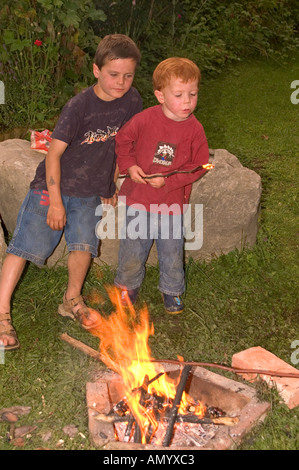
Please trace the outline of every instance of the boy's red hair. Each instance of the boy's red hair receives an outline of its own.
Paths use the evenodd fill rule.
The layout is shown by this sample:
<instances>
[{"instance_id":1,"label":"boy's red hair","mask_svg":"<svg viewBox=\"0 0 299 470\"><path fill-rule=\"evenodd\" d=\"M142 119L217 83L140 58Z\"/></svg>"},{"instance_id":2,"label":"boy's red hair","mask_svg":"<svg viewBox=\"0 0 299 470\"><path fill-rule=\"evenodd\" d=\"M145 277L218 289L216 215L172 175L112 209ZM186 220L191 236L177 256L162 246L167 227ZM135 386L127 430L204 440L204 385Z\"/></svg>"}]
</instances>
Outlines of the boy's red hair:
<instances>
[{"instance_id":1,"label":"boy's red hair","mask_svg":"<svg viewBox=\"0 0 299 470\"><path fill-rule=\"evenodd\" d=\"M153 76L153 86L154 90L160 90L164 88L169 84L172 77L181 79L185 83L191 80L197 80L199 85L201 77L201 73L197 65L191 60L186 58L172 57L160 62L154 71Z\"/></svg>"}]
</instances>

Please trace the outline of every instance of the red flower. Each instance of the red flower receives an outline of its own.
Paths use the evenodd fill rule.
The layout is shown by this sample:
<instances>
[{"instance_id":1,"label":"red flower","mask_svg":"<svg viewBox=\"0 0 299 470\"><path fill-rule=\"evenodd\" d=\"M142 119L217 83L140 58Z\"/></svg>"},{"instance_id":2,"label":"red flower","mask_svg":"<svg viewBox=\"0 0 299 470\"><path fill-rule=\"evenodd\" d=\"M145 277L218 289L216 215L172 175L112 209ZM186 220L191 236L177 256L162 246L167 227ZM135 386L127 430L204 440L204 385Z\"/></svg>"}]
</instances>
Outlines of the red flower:
<instances>
[{"instance_id":1,"label":"red flower","mask_svg":"<svg viewBox=\"0 0 299 470\"><path fill-rule=\"evenodd\" d=\"M38 40L35 40L34 44L37 46L42 46L42 41L37 39Z\"/></svg>"}]
</instances>

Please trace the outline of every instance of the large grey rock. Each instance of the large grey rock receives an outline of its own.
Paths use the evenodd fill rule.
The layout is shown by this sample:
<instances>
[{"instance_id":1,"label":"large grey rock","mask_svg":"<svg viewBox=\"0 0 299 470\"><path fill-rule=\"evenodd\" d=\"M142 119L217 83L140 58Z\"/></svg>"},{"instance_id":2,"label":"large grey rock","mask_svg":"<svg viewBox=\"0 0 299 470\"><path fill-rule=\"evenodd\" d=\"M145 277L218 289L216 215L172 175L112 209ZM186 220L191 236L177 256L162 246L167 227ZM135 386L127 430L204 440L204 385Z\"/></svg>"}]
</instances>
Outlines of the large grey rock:
<instances>
[{"instance_id":1,"label":"large grey rock","mask_svg":"<svg viewBox=\"0 0 299 470\"><path fill-rule=\"evenodd\" d=\"M37 166L44 157L44 155L36 151L30 149L30 142L19 139L10 139L0 143L0 211L4 223L8 232L12 233L15 227L17 217L19 209L28 190L29 184L33 178Z\"/></svg>"},{"instance_id":2,"label":"large grey rock","mask_svg":"<svg viewBox=\"0 0 299 470\"><path fill-rule=\"evenodd\" d=\"M30 148L30 142L22 139L10 139L0 143L0 211L3 222L8 232L12 234L15 228L18 213L22 203L28 191L30 183L35 175L36 168L40 162L45 158L44 154ZM47 266L54 266L56 263L65 265L67 257L64 238L62 238L61 242L47 262Z\"/></svg>"},{"instance_id":3,"label":"large grey rock","mask_svg":"<svg viewBox=\"0 0 299 470\"><path fill-rule=\"evenodd\" d=\"M256 240L260 207L260 199L262 190L261 179L257 173L241 165L236 156L223 149L216 149L210 157L210 161L215 167L193 185L190 201L191 207L197 204L202 204L203 214L202 245L198 250L195 242L189 244L192 249L186 251L186 256L191 256L195 259L206 260L226 254L235 249L241 250L246 247L252 247Z\"/></svg>"},{"instance_id":4,"label":"large grey rock","mask_svg":"<svg viewBox=\"0 0 299 470\"><path fill-rule=\"evenodd\" d=\"M261 179L256 173L242 166L238 159L226 150L219 149L211 152L210 160L216 167L193 185L189 207L186 217L186 256L208 261L212 258L246 246L250 247L255 243L258 227L258 220L261 190ZM34 176L37 165L43 159L44 155L30 148L30 142L19 139L12 139L0 142L0 210L6 229L12 233L15 227L18 211ZM115 227L116 237L103 239L100 248L99 257L94 261L116 266L119 241L117 236L118 230L118 209L111 214ZM64 237L47 262L48 266L66 263L67 255ZM154 245L148 261L151 265L157 263L157 253ZM104 212L105 221L110 220Z\"/></svg>"}]
</instances>

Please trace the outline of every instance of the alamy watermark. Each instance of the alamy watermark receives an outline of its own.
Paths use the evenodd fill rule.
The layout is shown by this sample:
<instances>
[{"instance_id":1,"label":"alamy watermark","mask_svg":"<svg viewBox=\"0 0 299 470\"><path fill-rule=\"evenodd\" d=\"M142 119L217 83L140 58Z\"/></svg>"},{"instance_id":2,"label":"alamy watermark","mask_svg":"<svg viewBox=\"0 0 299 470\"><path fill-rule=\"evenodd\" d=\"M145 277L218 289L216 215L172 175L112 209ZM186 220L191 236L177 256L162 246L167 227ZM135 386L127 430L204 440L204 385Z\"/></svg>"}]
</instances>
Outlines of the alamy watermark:
<instances>
[{"instance_id":1,"label":"alamy watermark","mask_svg":"<svg viewBox=\"0 0 299 470\"><path fill-rule=\"evenodd\" d=\"M291 363L294 365L298 365L299 363L299 340L294 340L291 344L291 348L296 350L291 354Z\"/></svg>"},{"instance_id":2,"label":"alamy watermark","mask_svg":"<svg viewBox=\"0 0 299 470\"><path fill-rule=\"evenodd\" d=\"M293 89L295 89L295 91L291 93L290 99L293 105L294 104L298 104L299 102L299 80L295 80L291 82L291 86L289 86Z\"/></svg>"},{"instance_id":3,"label":"alamy watermark","mask_svg":"<svg viewBox=\"0 0 299 470\"><path fill-rule=\"evenodd\" d=\"M183 236L185 240L185 250L198 250L202 247L203 241L203 204L187 204L183 205L183 220L179 204L173 204L169 206L165 204L151 204L149 213L142 204L127 207L123 198L115 208L111 205L99 205L96 210L96 215L102 217L96 227L96 234L99 239L124 239L126 236L133 240L138 238L143 239L147 238L156 239L160 236L163 239L179 239Z\"/></svg>"},{"instance_id":4,"label":"alamy watermark","mask_svg":"<svg viewBox=\"0 0 299 470\"><path fill-rule=\"evenodd\" d=\"M2 341L0 341L0 365L4 365L5 363L5 349L4 345Z\"/></svg>"},{"instance_id":5,"label":"alamy watermark","mask_svg":"<svg viewBox=\"0 0 299 470\"><path fill-rule=\"evenodd\" d=\"M5 104L5 86L3 81L0 81L0 104Z\"/></svg>"}]
</instances>

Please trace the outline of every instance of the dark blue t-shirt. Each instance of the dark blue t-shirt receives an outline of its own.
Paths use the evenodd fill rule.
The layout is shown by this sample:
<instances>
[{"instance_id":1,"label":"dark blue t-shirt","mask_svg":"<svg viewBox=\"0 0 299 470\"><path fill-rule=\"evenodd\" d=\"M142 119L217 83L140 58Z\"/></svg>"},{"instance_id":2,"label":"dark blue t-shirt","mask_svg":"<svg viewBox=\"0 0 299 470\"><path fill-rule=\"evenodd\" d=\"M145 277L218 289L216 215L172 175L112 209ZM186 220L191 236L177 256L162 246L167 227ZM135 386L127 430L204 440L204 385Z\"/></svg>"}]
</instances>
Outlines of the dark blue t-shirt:
<instances>
[{"instance_id":1,"label":"dark blue t-shirt","mask_svg":"<svg viewBox=\"0 0 299 470\"><path fill-rule=\"evenodd\" d=\"M133 87L122 97L109 102L101 100L94 92L95 87L91 86L72 98L64 107L51 137L67 143L67 147L61 158L61 191L63 195L81 197L99 196L107 198L112 197L115 191L114 174L116 165L115 148L115 136L119 129L134 115L142 110L142 100L137 90ZM47 189L44 159L37 168L35 177L30 186L31 189Z\"/></svg>"}]
</instances>

